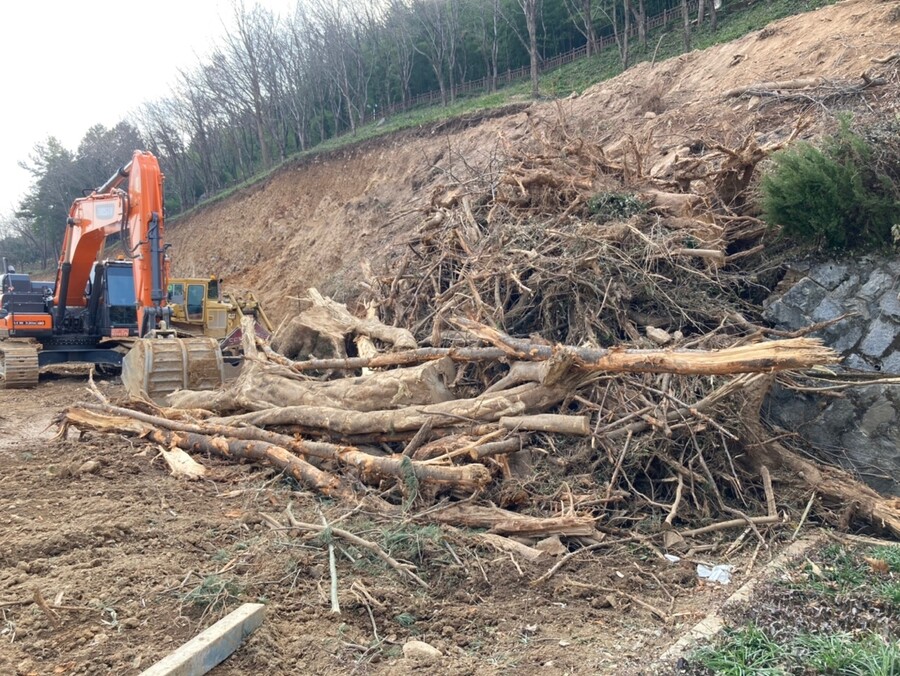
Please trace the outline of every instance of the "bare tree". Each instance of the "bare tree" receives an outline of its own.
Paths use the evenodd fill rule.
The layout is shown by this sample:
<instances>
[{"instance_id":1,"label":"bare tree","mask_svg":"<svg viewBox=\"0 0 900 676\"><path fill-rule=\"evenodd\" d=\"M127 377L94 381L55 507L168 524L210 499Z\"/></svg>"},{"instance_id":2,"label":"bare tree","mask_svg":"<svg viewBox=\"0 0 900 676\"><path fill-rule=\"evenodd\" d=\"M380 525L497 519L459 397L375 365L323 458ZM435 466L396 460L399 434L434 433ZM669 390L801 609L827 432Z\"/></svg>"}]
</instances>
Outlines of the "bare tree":
<instances>
[{"instance_id":1,"label":"bare tree","mask_svg":"<svg viewBox=\"0 0 900 676\"><path fill-rule=\"evenodd\" d=\"M360 5L349 0L316 0L310 3L318 32L324 49L318 56L326 65L327 72L340 93L346 113L351 133L355 134L359 123L365 118L368 95L368 85L371 72L367 66L363 52L363 35L365 31L365 16L360 10Z\"/></svg>"},{"instance_id":2,"label":"bare tree","mask_svg":"<svg viewBox=\"0 0 900 676\"><path fill-rule=\"evenodd\" d=\"M459 0L445 0L446 5L447 31L448 44L447 55L448 59L447 66L451 102L455 102L457 90L457 73L459 65L459 47L461 40L461 31L459 5Z\"/></svg>"},{"instance_id":3,"label":"bare tree","mask_svg":"<svg viewBox=\"0 0 900 676\"><path fill-rule=\"evenodd\" d=\"M521 34L515 21L504 14L505 20L528 52L530 61L530 76L532 88L532 98L539 98L540 94L539 87L539 72L541 58L537 41L537 32L538 20L542 7L542 0L517 0L525 18L527 39Z\"/></svg>"},{"instance_id":4,"label":"bare tree","mask_svg":"<svg viewBox=\"0 0 900 676\"><path fill-rule=\"evenodd\" d=\"M645 6L645 0L638 0L637 8L632 8L634 18L637 23L637 27L639 42L642 47L646 46L647 40L647 14Z\"/></svg>"},{"instance_id":5,"label":"bare tree","mask_svg":"<svg viewBox=\"0 0 900 676\"><path fill-rule=\"evenodd\" d=\"M451 55L451 33L453 29L447 0L409 0L409 7L422 29L422 47L414 42L415 50L429 62L436 77L443 105L447 105L449 97L453 95L453 68L447 68Z\"/></svg>"},{"instance_id":6,"label":"bare tree","mask_svg":"<svg viewBox=\"0 0 900 676\"><path fill-rule=\"evenodd\" d=\"M607 17L611 24L615 41L619 52L621 62L623 69L629 68L630 52L629 38L630 28L630 4L629 0L624 0L623 22L623 26L620 30L619 17L618 0L610 0L610 12L607 12L605 8L601 8L602 13Z\"/></svg>"},{"instance_id":7,"label":"bare tree","mask_svg":"<svg viewBox=\"0 0 900 676\"><path fill-rule=\"evenodd\" d=\"M314 104L311 81L315 76L315 57L311 48L314 42L306 37L314 33L310 29L311 22L304 5L298 3L293 16L279 36L277 54L281 76L284 81L283 104L292 122L293 132L300 150L306 150L308 145L308 128Z\"/></svg>"},{"instance_id":8,"label":"bare tree","mask_svg":"<svg viewBox=\"0 0 900 676\"><path fill-rule=\"evenodd\" d=\"M688 2L688 0L681 0L682 13L683 19L683 26L684 48L685 52L689 52L691 48L691 39L690 16Z\"/></svg>"},{"instance_id":9,"label":"bare tree","mask_svg":"<svg viewBox=\"0 0 900 676\"><path fill-rule=\"evenodd\" d=\"M593 20L593 0L564 0L565 7L569 15L577 29L584 37L586 41L586 55L589 57L597 52L597 46L596 33Z\"/></svg>"},{"instance_id":10,"label":"bare tree","mask_svg":"<svg viewBox=\"0 0 900 676\"><path fill-rule=\"evenodd\" d=\"M246 10L242 2L234 6L234 28L226 33L225 42L227 55L232 72L230 79L238 87L238 91L249 105L252 112L262 165L267 169L271 164L271 156L267 135L269 125L267 104L264 99L263 84L263 73L266 62L272 58L272 49L271 36L275 33L276 19L273 13L260 5L254 5L251 10Z\"/></svg>"},{"instance_id":11,"label":"bare tree","mask_svg":"<svg viewBox=\"0 0 900 676\"><path fill-rule=\"evenodd\" d=\"M388 15L388 22L385 28L391 44L390 57L395 63L402 104L406 106L411 98L410 86L415 59L415 52L410 27L412 20L407 7L404 3L397 0L392 1Z\"/></svg>"},{"instance_id":12,"label":"bare tree","mask_svg":"<svg viewBox=\"0 0 900 676\"><path fill-rule=\"evenodd\" d=\"M211 139L210 127L215 125L215 103L203 92L201 76L183 70L179 76L179 83L176 89L176 100L181 104L177 106L181 119L185 121L185 132L192 140L197 152L193 154L199 171L205 193L212 194L221 187L214 166L214 159L217 154Z\"/></svg>"},{"instance_id":13,"label":"bare tree","mask_svg":"<svg viewBox=\"0 0 900 676\"><path fill-rule=\"evenodd\" d=\"M478 50L483 60L488 86L488 91L493 92L497 90L499 67L499 25L501 17L500 10L500 0L469 0L469 10L473 23L472 28L477 37Z\"/></svg>"}]
</instances>

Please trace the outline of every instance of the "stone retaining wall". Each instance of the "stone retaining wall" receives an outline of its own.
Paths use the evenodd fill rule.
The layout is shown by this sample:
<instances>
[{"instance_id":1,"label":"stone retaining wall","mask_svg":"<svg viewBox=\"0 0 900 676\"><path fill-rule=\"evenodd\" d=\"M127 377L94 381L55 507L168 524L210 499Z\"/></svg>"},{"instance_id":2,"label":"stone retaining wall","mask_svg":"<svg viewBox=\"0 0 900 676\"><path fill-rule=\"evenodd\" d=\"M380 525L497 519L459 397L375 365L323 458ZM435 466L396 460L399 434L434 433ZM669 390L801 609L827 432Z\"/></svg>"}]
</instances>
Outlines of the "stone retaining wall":
<instances>
[{"instance_id":1,"label":"stone retaining wall","mask_svg":"<svg viewBox=\"0 0 900 676\"><path fill-rule=\"evenodd\" d=\"M844 361L836 371L865 372L875 378L898 377L898 384L876 384L829 393L799 393L776 387L767 401L766 412L770 421L788 431L796 431L829 459L854 468L866 482L882 492L900 495L900 297L900 260L871 258L795 265L790 274L797 280L784 294L767 300L764 316L779 329L794 330L851 313L855 314L814 335L842 354Z\"/></svg>"}]
</instances>

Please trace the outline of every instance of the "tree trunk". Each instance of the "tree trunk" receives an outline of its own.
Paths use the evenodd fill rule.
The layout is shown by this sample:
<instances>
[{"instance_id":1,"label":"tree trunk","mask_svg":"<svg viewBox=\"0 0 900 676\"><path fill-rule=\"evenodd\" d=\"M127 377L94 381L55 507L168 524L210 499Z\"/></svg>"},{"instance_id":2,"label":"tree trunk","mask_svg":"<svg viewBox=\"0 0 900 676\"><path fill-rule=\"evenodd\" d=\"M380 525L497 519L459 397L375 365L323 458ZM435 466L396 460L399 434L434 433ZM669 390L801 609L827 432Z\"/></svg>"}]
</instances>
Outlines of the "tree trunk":
<instances>
[{"instance_id":1,"label":"tree trunk","mask_svg":"<svg viewBox=\"0 0 900 676\"><path fill-rule=\"evenodd\" d=\"M427 517L432 521L471 528L487 528L489 533L498 535L536 538L541 539L555 535L574 537L595 537L600 535L597 531L592 517L564 516L553 518L541 518L529 516L498 508L464 504L456 504L444 509L434 511Z\"/></svg>"},{"instance_id":2,"label":"tree trunk","mask_svg":"<svg viewBox=\"0 0 900 676\"><path fill-rule=\"evenodd\" d=\"M622 61L623 65L623 69L628 69L630 59L629 44L631 29L631 5L630 0L624 0L624 27L623 50Z\"/></svg>"},{"instance_id":3,"label":"tree trunk","mask_svg":"<svg viewBox=\"0 0 900 676\"><path fill-rule=\"evenodd\" d=\"M638 24L638 33L639 41L642 47L645 47L647 42L647 15L645 5L645 0L638 0L638 11L636 17Z\"/></svg>"},{"instance_id":4,"label":"tree trunk","mask_svg":"<svg viewBox=\"0 0 900 676\"><path fill-rule=\"evenodd\" d=\"M299 380L288 376L292 373L285 368L252 361L245 362L243 373L228 388L214 392L182 390L168 395L167 400L170 407L211 410L221 414L239 409L260 410L283 406L307 406L369 411L415 405L426 405L451 400L452 396L447 386L455 377L455 368L450 359L431 362L417 367L376 372L368 376L327 381Z\"/></svg>"},{"instance_id":5,"label":"tree trunk","mask_svg":"<svg viewBox=\"0 0 900 676\"><path fill-rule=\"evenodd\" d=\"M460 466L429 464L413 461L403 456L376 457L347 446L341 447L320 442L303 442L289 436L252 428L232 428L204 423L194 424L165 419L122 408L101 405L97 407L73 408L66 412L63 425L85 430L133 434L166 446L215 454L227 458L238 458L275 466L290 475L303 485L323 495L350 500L355 496L348 485L333 474L320 470L299 456L304 455L331 460L345 467L352 467L368 483L383 478L402 478L409 473L422 483L450 485L465 490L478 490L490 481L490 471L479 463ZM96 413L98 407L104 413Z\"/></svg>"},{"instance_id":6,"label":"tree trunk","mask_svg":"<svg viewBox=\"0 0 900 676\"><path fill-rule=\"evenodd\" d=\"M787 482L801 482L811 489L843 519L861 519L875 529L889 534L895 538L900 537L900 499L885 498L841 469L820 465L788 449L770 435L761 422L759 412L767 392L775 378L768 378L746 391L746 403L741 408L741 420L748 432L745 445L746 461L756 469L766 467L774 471L780 470Z\"/></svg>"},{"instance_id":7,"label":"tree trunk","mask_svg":"<svg viewBox=\"0 0 900 676\"><path fill-rule=\"evenodd\" d=\"M542 386L535 383L529 383L509 390L482 395L471 399L452 400L428 405L418 405L390 410L357 411L319 405L303 405L272 408L224 418L211 419L211 423L231 426L252 425L259 427L286 426L290 425L327 432L339 437L385 433L416 432L429 421L435 428L459 425L461 421L474 422L495 422L503 417L542 412L558 403L567 394L564 388Z\"/></svg>"},{"instance_id":8,"label":"tree trunk","mask_svg":"<svg viewBox=\"0 0 900 676\"><path fill-rule=\"evenodd\" d=\"M682 0L681 3L683 19L683 28L684 50L685 52L689 52L691 48L691 40L690 17L688 4L688 0Z\"/></svg>"},{"instance_id":9,"label":"tree trunk","mask_svg":"<svg viewBox=\"0 0 900 676\"><path fill-rule=\"evenodd\" d=\"M525 0L525 10L526 24L529 40L530 72L532 90L531 94L534 99L539 98L540 94L539 85L539 55L537 41L537 0Z\"/></svg>"},{"instance_id":10,"label":"tree trunk","mask_svg":"<svg viewBox=\"0 0 900 676\"><path fill-rule=\"evenodd\" d=\"M805 368L813 366L837 363L840 358L834 351L823 346L820 341L807 338L775 340L712 351L642 350L579 348L532 343L526 340L513 338L497 330L471 320L457 319L456 323L478 337L506 351L511 358L524 361L538 361L551 360L557 365L585 371L663 373L672 373L682 375L718 375L767 372ZM552 375L544 377L545 385Z\"/></svg>"},{"instance_id":11,"label":"tree trunk","mask_svg":"<svg viewBox=\"0 0 900 676\"><path fill-rule=\"evenodd\" d=\"M582 20L585 25L586 49L586 55L590 57L598 52L597 47L596 34L593 23L592 10L593 0L582 0Z\"/></svg>"}]
</instances>

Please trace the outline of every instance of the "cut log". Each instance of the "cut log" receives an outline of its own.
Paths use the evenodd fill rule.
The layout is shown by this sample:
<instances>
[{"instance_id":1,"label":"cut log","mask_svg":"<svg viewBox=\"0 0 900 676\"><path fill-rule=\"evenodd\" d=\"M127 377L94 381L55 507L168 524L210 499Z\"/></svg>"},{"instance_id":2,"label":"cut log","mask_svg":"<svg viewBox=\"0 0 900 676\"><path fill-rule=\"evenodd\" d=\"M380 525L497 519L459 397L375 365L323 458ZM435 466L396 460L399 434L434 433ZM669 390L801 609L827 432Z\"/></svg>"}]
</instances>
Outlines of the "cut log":
<instances>
[{"instance_id":1,"label":"cut log","mask_svg":"<svg viewBox=\"0 0 900 676\"><path fill-rule=\"evenodd\" d=\"M432 347L389 353L384 353L369 357L318 359L311 359L303 361L292 361L282 357L292 370L299 372L312 371L371 369L395 366L408 366L445 358L460 362L495 361L504 357L506 353L496 348L444 348Z\"/></svg>"},{"instance_id":2,"label":"cut log","mask_svg":"<svg viewBox=\"0 0 900 676\"><path fill-rule=\"evenodd\" d=\"M219 392L179 391L167 396L168 405L179 408L200 408L220 413L238 410L258 410L279 406L321 406L359 411L381 410L411 405L424 405L447 401L454 398L448 387L455 375L455 367L451 359L441 359L409 368L377 372L367 376L326 381L301 380L282 367L256 362L245 363L243 372L231 386Z\"/></svg>"},{"instance_id":3,"label":"cut log","mask_svg":"<svg viewBox=\"0 0 900 676\"><path fill-rule=\"evenodd\" d=\"M81 430L91 430L109 433L131 433L167 447L176 447L187 451L208 453L229 459L242 459L272 465L295 479L301 484L324 495L350 500L355 497L351 489L336 476L320 470L282 447L262 441L249 441L157 428L129 417L114 416L82 408L71 408L65 412L60 433L64 435L67 427L72 426Z\"/></svg>"},{"instance_id":4,"label":"cut log","mask_svg":"<svg viewBox=\"0 0 900 676\"><path fill-rule=\"evenodd\" d=\"M734 98L746 94L757 94L760 92L768 92L780 90L792 90L808 88L819 86L824 83L824 79L820 77L809 78L779 81L760 82L727 90L723 95L724 98Z\"/></svg>"},{"instance_id":5,"label":"cut log","mask_svg":"<svg viewBox=\"0 0 900 676\"><path fill-rule=\"evenodd\" d=\"M536 415L501 418L499 422L501 428L513 431L532 431L547 432L583 436L589 436L591 432L588 416L584 415L577 416L550 414L541 414Z\"/></svg>"},{"instance_id":6,"label":"cut log","mask_svg":"<svg viewBox=\"0 0 900 676\"><path fill-rule=\"evenodd\" d=\"M168 450L161 447L160 451L164 460L168 466L172 475L180 478L184 478L188 480L196 480L204 477L207 473L207 468L197 462L189 455L180 449L176 448Z\"/></svg>"},{"instance_id":7,"label":"cut log","mask_svg":"<svg viewBox=\"0 0 900 676\"><path fill-rule=\"evenodd\" d=\"M495 329L471 320L459 318L454 322L482 339L506 351L509 357L520 360L538 361L551 359L558 352L566 352L572 355L574 366L585 371L649 373L670 373L682 375L721 375L766 372L807 368L812 366L838 363L839 355L816 339L802 338L769 341L711 351L689 350L633 350L618 348L603 349L545 345L511 337Z\"/></svg>"},{"instance_id":8,"label":"cut log","mask_svg":"<svg viewBox=\"0 0 900 676\"><path fill-rule=\"evenodd\" d=\"M639 199L658 209L662 209L676 216L685 217L691 217L695 209L700 205L702 200L698 195L687 193L669 193L652 190L648 190L638 194Z\"/></svg>"},{"instance_id":9,"label":"cut log","mask_svg":"<svg viewBox=\"0 0 900 676\"><path fill-rule=\"evenodd\" d=\"M474 460L480 460L484 458L499 455L514 453L521 451L527 438L528 437L517 435L510 438L495 442L486 443L474 449L470 455Z\"/></svg>"},{"instance_id":10,"label":"cut log","mask_svg":"<svg viewBox=\"0 0 900 676\"><path fill-rule=\"evenodd\" d=\"M106 405L85 406L67 409L63 419L63 433L66 426L104 432L130 433L189 450L204 450L226 457L235 457L269 463L281 468L307 487L323 494L338 497L349 497L346 487L331 474L319 470L297 456L303 456L332 461L344 467L350 467L357 471L364 482L372 482L386 478L402 478L409 475L422 483L453 486L468 491L478 490L490 481L490 471L480 463L462 466L430 465L413 461L401 455L378 457L367 454L354 447L298 440L289 436L253 427L228 427L220 425L170 420L127 409ZM223 450L223 442L227 447L227 453Z\"/></svg>"},{"instance_id":11,"label":"cut log","mask_svg":"<svg viewBox=\"0 0 900 676\"><path fill-rule=\"evenodd\" d=\"M475 398L449 401L425 406L415 406L391 410L360 412L322 406L290 406L274 408L221 418L211 419L212 423L232 426L251 425L259 427L290 426L326 431L343 436L418 430L430 419L434 428L457 425L461 423L494 422L505 416L514 416L541 412L560 402L568 392L562 388L548 388L531 382L512 389L480 396Z\"/></svg>"},{"instance_id":12,"label":"cut log","mask_svg":"<svg viewBox=\"0 0 900 676\"><path fill-rule=\"evenodd\" d=\"M427 514L427 518L436 522L473 528L485 528L490 533L499 535L542 538L554 535L574 537L594 537L599 536L593 519L589 517L565 516L550 518L533 517L494 507L488 507L466 504L459 504Z\"/></svg>"},{"instance_id":13,"label":"cut log","mask_svg":"<svg viewBox=\"0 0 900 676\"><path fill-rule=\"evenodd\" d=\"M499 551L516 553L529 561L535 561L541 558L545 557L545 552L521 543L513 539L491 533L480 533L475 536L477 540L491 546Z\"/></svg>"}]
</instances>

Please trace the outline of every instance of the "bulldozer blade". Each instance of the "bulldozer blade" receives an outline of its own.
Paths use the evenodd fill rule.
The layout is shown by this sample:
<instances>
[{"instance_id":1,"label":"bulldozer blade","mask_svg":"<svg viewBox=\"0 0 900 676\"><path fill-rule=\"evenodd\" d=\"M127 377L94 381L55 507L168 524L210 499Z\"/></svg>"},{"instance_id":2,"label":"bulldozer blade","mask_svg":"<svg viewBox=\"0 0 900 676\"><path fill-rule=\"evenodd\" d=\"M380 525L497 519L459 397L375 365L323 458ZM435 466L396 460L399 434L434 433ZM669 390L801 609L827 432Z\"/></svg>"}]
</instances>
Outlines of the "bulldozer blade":
<instances>
[{"instance_id":1,"label":"bulldozer blade","mask_svg":"<svg viewBox=\"0 0 900 676\"><path fill-rule=\"evenodd\" d=\"M239 325L220 343L223 350L228 350L240 348L243 337L243 328ZM271 334L259 320L254 320L254 329L256 336L265 341L271 339Z\"/></svg>"},{"instance_id":2,"label":"bulldozer blade","mask_svg":"<svg viewBox=\"0 0 900 676\"><path fill-rule=\"evenodd\" d=\"M217 341L212 338L167 338L144 338L136 341L123 360L121 377L126 390L131 396L147 398L156 403L162 404L166 395L180 389L201 390L211 390L219 388L224 380L224 364L222 354Z\"/></svg>"}]
</instances>

